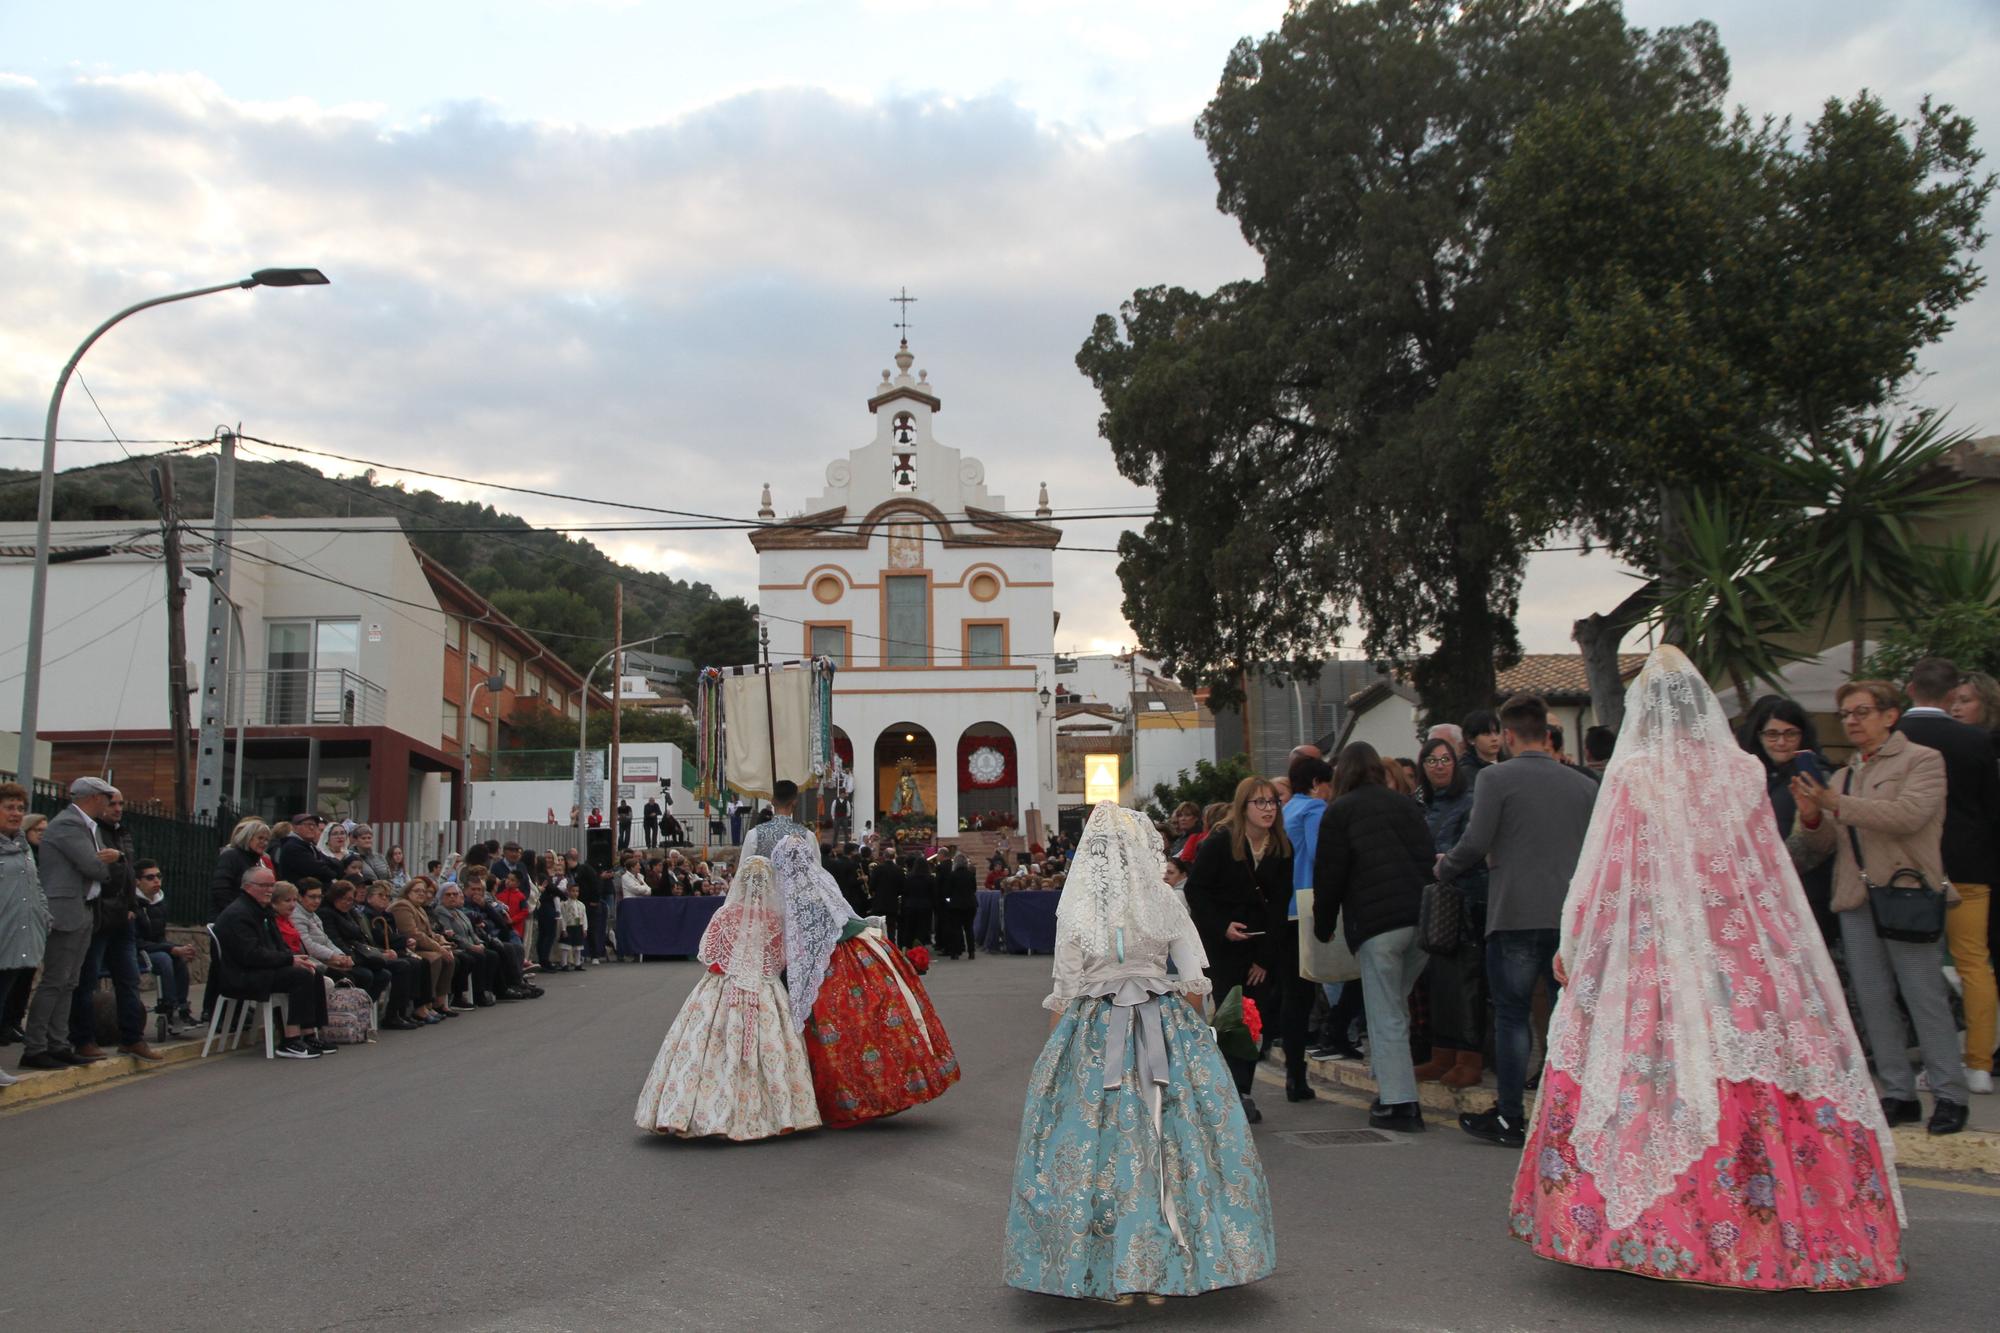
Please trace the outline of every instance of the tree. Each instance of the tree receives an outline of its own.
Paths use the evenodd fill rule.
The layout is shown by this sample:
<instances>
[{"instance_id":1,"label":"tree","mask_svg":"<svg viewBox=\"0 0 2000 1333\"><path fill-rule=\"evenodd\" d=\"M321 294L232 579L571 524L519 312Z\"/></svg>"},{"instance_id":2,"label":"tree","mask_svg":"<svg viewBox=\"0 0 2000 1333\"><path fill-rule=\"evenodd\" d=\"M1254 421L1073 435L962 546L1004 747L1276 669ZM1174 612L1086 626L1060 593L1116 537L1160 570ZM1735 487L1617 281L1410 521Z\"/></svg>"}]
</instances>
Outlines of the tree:
<instances>
[{"instance_id":1,"label":"tree","mask_svg":"<svg viewBox=\"0 0 2000 1333\"><path fill-rule=\"evenodd\" d=\"M1978 225L1995 180L1980 173L1972 121L1927 100L1905 121L1868 94L1832 101L1795 142L1789 123L1723 117L1717 99L1690 99L1668 109L1602 96L1552 101L1522 123L1515 150L1494 185L1493 213L1517 296L1517 318L1481 349L1494 365L1512 365L1519 409L1501 422L1497 458L1501 497L1531 533L1570 530L1602 544L1650 576L1674 561L1676 498L1699 486L1719 493L1763 486L1770 464L1791 462L1824 470L1845 454L1844 438L1882 432L1921 350L1950 328L1952 313L1984 284L1972 258L1986 240Z\"/></svg>"},{"instance_id":2,"label":"tree","mask_svg":"<svg viewBox=\"0 0 2000 1333\"><path fill-rule=\"evenodd\" d=\"M2000 546L1987 539L1974 548L1964 537L1922 551L1915 569L1915 586L1906 589L1900 623L1881 634L1880 645L1864 665L1867 675L1901 681L1914 661L1924 656L1944 656L1965 670L2000 675Z\"/></svg>"},{"instance_id":3,"label":"tree","mask_svg":"<svg viewBox=\"0 0 2000 1333\"><path fill-rule=\"evenodd\" d=\"M1144 812L1154 821L1165 822L1182 802L1191 801L1204 808L1210 804L1232 800L1237 787L1243 779L1253 775L1247 755L1240 754L1215 762L1199 759L1193 772L1181 769L1175 784L1156 783L1153 793L1153 802Z\"/></svg>"},{"instance_id":4,"label":"tree","mask_svg":"<svg viewBox=\"0 0 2000 1333\"><path fill-rule=\"evenodd\" d=\"M1701 25L1649 35L1627 28L1615 5L1541 0L1311 0L1293 7L1275 34L1237 44L1197 128L1216 172L1219 202L1262 258L1263 275L1205 295L1162 286L1137 291L1116 318L1101 314L1076 360L1105 403L1099 427L1124 475L1157 491L1159 516L1119 542L1126 617L1177 674L1208 679L1219 703L1234 697L1237 673L1254 663L1296 670L1323 657L1337 632L1358 621L1370 656L1409 660L1428 705L1452 717L1492 701L1496 668L1519 654L1514 617L1529 532L1492 498L1493 449L1517 393L1512 356L1487 357L1482 343L1507 325L1513 298L1489 196L1520 128L1545 102L1596 96L1635 115L1713 103L1724 82L1713 30Z\"/></svg>"},{"instance_id":5,"label":"tree","mask_svg":"<svg viewBox=\"0 0 2000 1333\"><path fill-rule=\"evenodd\" d=\"M620 737L622 743L672 743L680 746L684 754L692 755L694 740L693 723L684 715L668 709L646 708L627 704L620 713ZM556 714L539 712L508 726L509 750L576 750L580 723ZM610 735L610 709L593 709L582 725L588 726L587 747L608 746Z\"/></svg>"},{"instance_id":6,"label":"tree","mask_svg":"<svg viewBox=\"0 0 2000 1333\"><path fill-rule=\"evenodd\" d=\"M690 618L683 640L687 656L697 667L746 665L758 660L757 611L738 596L713 602L703 607Z\"/></svg>"}]
</instances>

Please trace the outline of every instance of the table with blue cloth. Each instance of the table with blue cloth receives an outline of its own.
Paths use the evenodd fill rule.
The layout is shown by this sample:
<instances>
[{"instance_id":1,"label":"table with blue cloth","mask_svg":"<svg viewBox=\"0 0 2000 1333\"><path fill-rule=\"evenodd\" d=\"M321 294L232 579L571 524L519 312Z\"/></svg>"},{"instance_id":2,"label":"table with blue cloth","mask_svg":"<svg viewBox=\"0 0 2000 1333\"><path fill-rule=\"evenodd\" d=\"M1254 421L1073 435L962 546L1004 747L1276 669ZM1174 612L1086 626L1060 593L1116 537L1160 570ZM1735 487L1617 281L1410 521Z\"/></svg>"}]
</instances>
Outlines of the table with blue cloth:
<instances>
[{"instance_id":1,"label":"table with blue cloth","mask_svg":"<svg viewBox=\"0 0 2000 1333\"><path fill-rule=\"evenodd\" d=\"M628 896L619 900L616 920L617 948L622 957L665 956L694 957L710 920L726 899L721 895L686 897L662 896Z\"/></svg>"},{"instance_id":2,"label":"table with blue cloth","mask_svg":"<svg viewBox=\"0 0 2000 1333\"><path fill-rule=\"evenodd\" d=\"M1018 890L1004 895L1003 926L1006 950L1011 954L1053 954L1056 940L1056 913L1060 892L1052 890Z\"/></svg>"},{"instance_id":3,"label":"table with blue cloth","mask_svg":"<svg viewBox=\"0 0 2000 1333\"><path fill-rule=\"evenodd\" d=\"M976 949L991 953L1000 952L1002 945L1001 919L1003 893L997 889L979 889L977 893L977 902L973 927L973 942Z\"/></svg>"}]
</instances>

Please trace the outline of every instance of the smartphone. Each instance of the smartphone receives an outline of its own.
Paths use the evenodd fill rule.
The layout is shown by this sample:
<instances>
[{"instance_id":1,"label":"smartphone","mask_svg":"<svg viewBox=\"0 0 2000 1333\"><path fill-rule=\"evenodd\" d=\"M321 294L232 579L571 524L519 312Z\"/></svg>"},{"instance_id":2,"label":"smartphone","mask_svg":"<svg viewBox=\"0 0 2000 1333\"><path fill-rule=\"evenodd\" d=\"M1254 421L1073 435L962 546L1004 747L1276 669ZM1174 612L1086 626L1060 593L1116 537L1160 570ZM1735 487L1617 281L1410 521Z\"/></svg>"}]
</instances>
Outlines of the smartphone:
<instances>
[{"instance_id":1,"label":"smartphone","mask_svg":"<svg viewBox=\"0 0 2000 1333\"><path fill-rule=\"evenodd\" d=\"M1246 937L1256 937L1265 935L1268 932L1260 930L1253 931L1246 930L1241 933Z\"/></svg>"},{"instance_id":2,"label":"smartphone","mask_svg":"<svg viewBox=\"0 0 2000 1333\"><path fill-rule=\"evenodd\" d=\"M1826 782L1826 775L1815 753L1807 750L1802 750L1792 759L1796 773L1809 775L1824 786Z\"/></svg>"}]
</instances>

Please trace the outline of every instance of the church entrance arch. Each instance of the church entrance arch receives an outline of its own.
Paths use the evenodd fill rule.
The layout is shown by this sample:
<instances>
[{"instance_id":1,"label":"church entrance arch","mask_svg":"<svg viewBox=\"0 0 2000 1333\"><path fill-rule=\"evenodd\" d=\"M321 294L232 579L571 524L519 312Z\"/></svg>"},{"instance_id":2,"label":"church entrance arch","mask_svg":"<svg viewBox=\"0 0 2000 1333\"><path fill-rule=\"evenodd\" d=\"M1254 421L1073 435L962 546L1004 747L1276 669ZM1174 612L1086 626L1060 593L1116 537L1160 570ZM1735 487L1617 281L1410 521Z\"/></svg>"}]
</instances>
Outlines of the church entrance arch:
<instances>
[{"instance_id":1,"label":"church entrance arch","mask_svg":"<svg viewBox=\"0 0 2000 1333\"><path fill-rule=\"evenodd\" d=\"M960 736L957 748L955 779L957 783L959 831L1014 829L1019 823L1019 758L1012 733L1000 723L988 721L971 724Z\"/></svg>"},{"instance_id":2,"label":"church entrance arch","mask_svg":"<svg viewBox=\"0 0 2000 1333\"><path fill-rule=\"evenodd\" d=\"M834 752L839 762L839 770L801 793L799 820L808 826L841 842L855 837L859 825L852 817L855 753L853 742L843 728L835 724L831 731Z\"/></svg>"},{"instance_id":3,"label":"church entrance arch","mask_svg":"<svg viewBox=\"0 0 2000 1333\"><path fill-rule=\"evenodd\" d=\"M905 845L925 846L936 838L939 772L937 745L928 729L912 722L900 722L883 729L874 745L876 828Z\"/></svg>"}]
</instances>

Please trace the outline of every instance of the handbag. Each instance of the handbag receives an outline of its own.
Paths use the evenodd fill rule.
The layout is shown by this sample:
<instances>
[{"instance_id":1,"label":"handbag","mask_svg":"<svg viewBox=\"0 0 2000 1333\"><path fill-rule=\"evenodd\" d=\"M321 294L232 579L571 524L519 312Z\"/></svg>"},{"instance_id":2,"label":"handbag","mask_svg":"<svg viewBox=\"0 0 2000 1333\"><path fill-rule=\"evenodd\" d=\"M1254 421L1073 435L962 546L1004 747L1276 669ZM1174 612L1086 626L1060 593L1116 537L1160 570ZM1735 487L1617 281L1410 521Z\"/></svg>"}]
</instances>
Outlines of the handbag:
<instances>
[{"instance_id":1,"label":"handbag","mask_svg":"<svg viewBox=\"0 0 2000 1333\"><path fill-rule=\"evenodd\" d=\"M1455 884L1432 880L1423 887L1417 931L1419 944L1426 953L1436 956L1449 956L1457 953L1462 942L1467 914L1467 906L1464 891Z\"/></svg>"},{"instance_id":2,"label":"handbag","mask_svg":"<svg viewBox=\"0 0 2000 1333\"><path fill-rule=\"evenodd\" d=\"M1867 874L1858 835L1852 824L1846 826L1857 870L1865 890L1876 933L1883 939L1921 944L1938 942L1945 930L1947 897L1916 869L1904 868L1894 871L1887 884L1875 884ZM1842 796L1848 795L1853 769L1843 775Z\"/></svg>"},{"instance_id":3,"label":"handbag","mask_svg":"<svg viewBox=\"0 0 2000 1333\"><path fill-rule=\"evenodd\" d=\"M1313 889L1297 890L1299 918L1300 975L1302 979L1324 983L1342 983L1359 979L1361 971L1358 961L1346 944L1343 932L1336 930L1331 940L1323 943L1316 938L1312 928Z\"/></svg>"}]
</instances>

